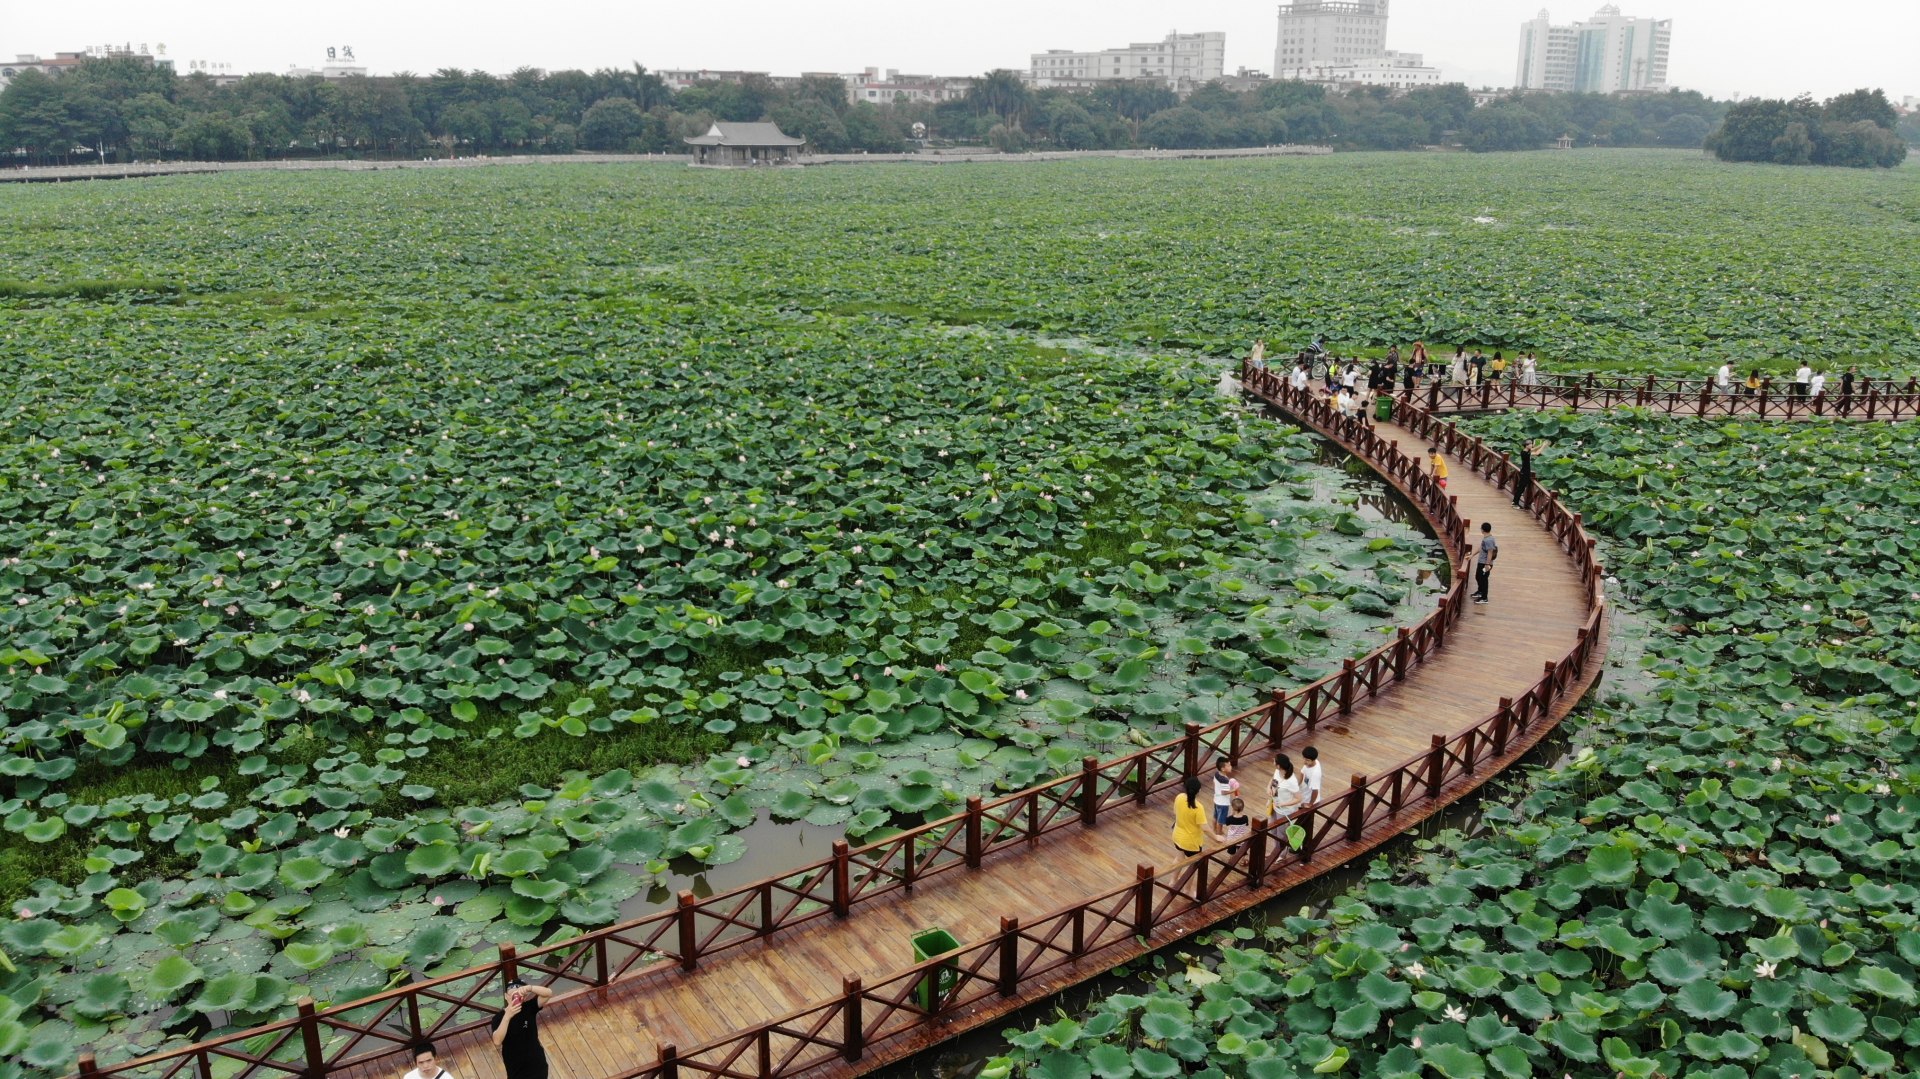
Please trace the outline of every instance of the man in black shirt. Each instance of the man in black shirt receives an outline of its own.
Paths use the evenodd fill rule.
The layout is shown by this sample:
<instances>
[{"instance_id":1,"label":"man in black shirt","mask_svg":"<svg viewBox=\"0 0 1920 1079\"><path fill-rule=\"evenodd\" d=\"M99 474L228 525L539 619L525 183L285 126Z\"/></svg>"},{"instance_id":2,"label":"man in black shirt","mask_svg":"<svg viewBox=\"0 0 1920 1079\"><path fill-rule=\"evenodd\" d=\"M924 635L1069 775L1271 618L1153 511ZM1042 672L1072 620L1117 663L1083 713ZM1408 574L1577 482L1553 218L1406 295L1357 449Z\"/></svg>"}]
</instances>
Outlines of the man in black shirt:
<instances>
[{"instance_id":1,"label":"man in black shirt","mask_svg":"<svg viewBox=\"0 0 1920 1079\"><path fill-rule=\"evenodd\" d=\"M552 997L553 990L543 986L530 986L516 979L508 983L505 1009L493 1026L492 1041L500 1050L507 1079L548 1079L548 1062L539 1038L537 1017L543 1000Z\"/></svg>"}]
</instances>

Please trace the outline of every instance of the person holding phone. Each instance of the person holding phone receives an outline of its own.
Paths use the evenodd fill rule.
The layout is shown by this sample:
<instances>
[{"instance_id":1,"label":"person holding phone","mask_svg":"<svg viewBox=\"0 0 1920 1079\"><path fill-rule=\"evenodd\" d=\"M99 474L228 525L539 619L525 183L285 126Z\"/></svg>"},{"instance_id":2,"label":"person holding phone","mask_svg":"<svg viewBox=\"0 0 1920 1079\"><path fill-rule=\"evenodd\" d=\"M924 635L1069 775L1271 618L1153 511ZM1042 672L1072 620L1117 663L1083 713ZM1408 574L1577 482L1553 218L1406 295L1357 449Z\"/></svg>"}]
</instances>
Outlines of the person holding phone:
<instances>
[{"instance_id":1,"label":"person holding phone","mask_svg":"<svg viewBox=\"0 0 1920 1079\"><path fill-rule=\"evenodd\" d=\"M544 986L531 986L517 979L508 982L506 993L506 1006L492 1027L492 1042L500 1050L507 1079L547 1079L549 1064L539 1038L537 1018L542 1002L553 995L553 990Z\"/></svg>"}]
</instances>

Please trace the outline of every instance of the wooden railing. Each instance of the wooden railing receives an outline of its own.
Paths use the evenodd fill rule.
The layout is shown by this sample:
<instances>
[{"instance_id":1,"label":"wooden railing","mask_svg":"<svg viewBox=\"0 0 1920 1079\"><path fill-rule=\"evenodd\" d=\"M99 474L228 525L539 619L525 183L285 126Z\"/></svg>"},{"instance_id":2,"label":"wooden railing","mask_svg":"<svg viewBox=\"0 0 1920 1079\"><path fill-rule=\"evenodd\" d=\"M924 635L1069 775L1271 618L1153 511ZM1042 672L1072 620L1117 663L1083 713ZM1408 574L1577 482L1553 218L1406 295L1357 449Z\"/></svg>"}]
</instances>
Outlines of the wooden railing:
<instances>
[{"instance_id":1,"label":"wooden railing","mask_svg":"<svg viewBox=\"0 0 1920 1079\"><path fill-rule=\"evenodd\" d=\"M1860 380L1851 394L1841 394L1831 379L1819 396L1804 396L1767 378L1756 392L1748 393L1743 380L1724 393L1707 380L1604 378L1591 374L1584 376L1563 376L1532 387L1512 381L1490 382L1468 387L1432 383L1414 393L1431 413L1451 413L1511 409L1570 409L1603 410L1633 406L1670 415L1709 419L1785 419L1822 418L1898 421L1920 417L1920 382L1910 380L1902 386L1888 381Z\"/></svg>"},{"instance_id":2,"label":"wooden railing","mask_svg":"<svg viewBox=\"0 0 1920 1079\"><path fill-rule=\"evenodd\" d=\"M1024 986L1065 968L1138 947L1159 929L1238 891L1265 889L1272 877L1310 865L1315 857L1342 844L1358 845L1399 829L1395 820L1414 808L1441 802L1485 780L1491 766L1543 732L1558 699L1584 680L1600 642L1605 618L1604 573L1579 519L1548 492L1538 489L1529 509L1574 560L1583 582L1589 612L1570 649L1518 698L1502 698L1490 716L1451 737L1435 734L1430 749L1374 777L1354 775L1348 789L1291 818L1300 829L1297 846L1259 820L1238 851L1211 850L1167 868L1138 865L1135 880L1024 925L1006 917L993 937L904 969L871 986L848 977L839 996L689 1051L665 1045L657 1061L623 1072L615 1079L681 1079L688 1076L781 1078L862 1059L867 1053L915 1038L930 1023L980 1005L1017 996ZM1246 388L1289 411L1401 482L1444 536L1447 521L1459 522L1452 500L1425 475L1420 463L1359 421L1338 417L1322 401L1291 391L1268 372L1244 369ZM1500 455L1416 406L1399 422L1431 444L1443 445L1470 468L1509 489L1518 472ZM1278 698L1267 706L1269 724L1284 724L1288 711ZM1185 743L1189 764L1196 733L1191 730ZM1224 729L1245 716L1208 729L1208 734Z\"/></svg>"},{"instance_id":3,"label":"wooden railing","mask_svg":"<svg viewBox=\"0 0 1920 1079\"><path fill-rule=\"evenodd\" d=\"M322 1010L303 999L292 1018L136 1060L102 1066L83 1054L80 1075L160 1079L296 1075L314 1079L389 1056L422 1039L447 1037L491 1025L503 983L519 976L552 986L599 987L668 963L695 970L702 960L818 918L855 916L859 906L962 867L977 868L997 850L1030 842L1060 828L1097 826L1101 814L1175 786L1216 753L1235 757L1282 744L1396 682L1442 647L1466 605L1466 523L1417 458L1306 394L1294 394L1269 372L1247 370L1246 385L1361 456L1406 492L1439 535L1456 570L1435 612L1337 673L1210 726L1188 725L1182 737L1109 761L1085 758L1081 771L992 801L969 798L964 812L858 849L839 841L827 860L701 901L685 891L671 910L521 953L504 943L495 962ZM1488 718L1452 736L1434 734L1431 748L1376 777L1354 775L1347 790L1292 818L1301 830L1296 848L1260 823L1236 853L1208 852L1165 869L1139 866L1134 881L1025 925L1007 917L996 936L899 972L870 987L848 978L839 996L686 1053L664 1046L657 1061L620 1077L791 1076L839 1059L848 1061L982 1000L1007 997L1061 967L1115 950L1238 889L1262 888L1273 875L1308 864L1324 849L1376 836L1411 808L1440 801L1550 719L1555 700L1584 677L1600 638L1605 611L1601 568L1578 517L1542 489L1530 509L1579 567L1590 610L1572 648L1520 697L1502 700ZM1398 421L1499 485L1510 486L1518 471L1506 458L1414 405Z\"/></svg>"},{"instance_id":4,"label":"wooden railing","mask_svg":"<svg viewBox=\"0 0 1920 1079\"><path fill-rule=\"evenodd\" d=\"M1406 676L1441 648L1467 604L1466 525L1443 490L1412 460L1363 430L1350 433L1362 452L1415 500L1440 537L1455 572L1435 611L1365 656L1343 661L1340 671L1207 727L1189 723L1183 736L1106 762L1088 756L1078 772L996 799L968 798L963 812L859 848L837 841L828 859L703 900L683 890L673 909L523 952L501 943L498 961L439 978L417 981L350 1003L318 1010L311 999L301 1000L295 1017L130 1061L100 1066L83 1055L80 1075L165 1079L297 1074L315 1079L401 1051L419 1040L447 1037L488 1027L500 1012L500 986L515 976L561 988L602 987L668 963L693 971L705 960L816 919L857 916L859 907L961 868L977 868L997 850L1023 845L1062 828L1096 826L1102 814L1176 786L1218 753L1238 759L1313 730Z\"/></svg>"}]
</instances>

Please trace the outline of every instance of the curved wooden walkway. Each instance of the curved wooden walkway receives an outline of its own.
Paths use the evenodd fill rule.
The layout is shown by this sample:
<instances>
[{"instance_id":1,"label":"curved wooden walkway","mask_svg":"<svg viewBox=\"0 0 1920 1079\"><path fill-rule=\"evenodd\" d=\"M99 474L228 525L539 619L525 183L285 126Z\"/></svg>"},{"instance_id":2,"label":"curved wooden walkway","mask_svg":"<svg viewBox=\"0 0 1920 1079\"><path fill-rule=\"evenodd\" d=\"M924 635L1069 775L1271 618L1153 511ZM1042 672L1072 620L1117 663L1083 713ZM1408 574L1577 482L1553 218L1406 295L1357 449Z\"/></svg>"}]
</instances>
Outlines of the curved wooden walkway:
<instances>
[{"instance_id":1,"label":"curved wooden walkway","mask_svg":"<svg viewBox=\"0 0 1920 1079\"><path fill-rule=\"evenodd\" d=\"M990 803L971 800L966 814L857 851L840 844L827 862L673 911L518 955L505 946L499 962L220 1040L82 1073L155 1077L226 1074L390 1077L405 1068L400 1051L421 1034L436 1037L442 1063L460 1079L495 1079L505 1074L486 1035L504 979L517 975L563 990L542 1015L543 1042L563 1079L657 1076L854 1075L903 1058L1250 907L1368 852L1467 794L1530 749L1597 678L1606 630L1602 572L1576 516L1544 496L1529 514L1510 505L1505 459L1418 409L1375 429L1337 418L1323 403L1292 393L1266 372L1244 371L1248 389L1356 452L1408 495L1436 529L1456 566L1454 584L1433 615L1335 676L1175 740ZM1170 842L1171 789L1219 751L1238 757L1243 785L1262 802L1276 743L1296 758L1309 743L1320 748L1329 798L1301 817L1298 847L1262 827L1232 855L1218 849L1181 859ZM1465 542L1490 520L1502 547L1490 605L1469 605ZM961 950L916 966L907 937L930 924L953 932ZM1455 456L1450 487L1443 493L1426 473L1423 448L1438 440Z\"/></svg>"}]
</instances>

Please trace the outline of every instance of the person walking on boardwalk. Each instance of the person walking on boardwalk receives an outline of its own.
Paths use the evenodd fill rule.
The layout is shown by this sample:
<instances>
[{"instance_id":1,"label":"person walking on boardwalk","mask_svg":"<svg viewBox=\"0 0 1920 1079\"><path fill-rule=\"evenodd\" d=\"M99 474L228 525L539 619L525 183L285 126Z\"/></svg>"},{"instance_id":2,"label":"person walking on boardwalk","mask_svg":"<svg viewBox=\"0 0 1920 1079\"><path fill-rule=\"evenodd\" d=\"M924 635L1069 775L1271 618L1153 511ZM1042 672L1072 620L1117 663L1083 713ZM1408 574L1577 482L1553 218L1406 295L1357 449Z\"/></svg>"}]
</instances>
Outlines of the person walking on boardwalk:
<instances>
[{"instance_id":1,"label":"person walking on boardwalk","mask_svg":"<svg viewBox=\"0 0 1920 1079\"><path fill-rule=\"evenodd\" d=\"M1716 393L1723 395L1730 394L1732 390L1732 366L1730 361L1723 361L1716 373L1714 383Z\"/></svg>"},{"instance_id":2,"label":"person walking on boardwalk","mask_svg":"<svg viewBox=\"0 0 1920 1079\"><path fill-rule=\"evenodd\" d=\"M1744 384L1744 396L1755 396L1765 383L1758 368L1751 370Z\"/></svg>"},{"instance_id":3,"label":"person walking on boardwalk","mask_svg":"<svg viewBox=\"0 0 1920 1079\"><path fill-rule=\"evenodd\" d=\"M1528 353L1522 358L1520 366L1520 376L1522 384L1530 387L1538 385L1537 360L1534 354Z\"/></svg>"},{"instance_id":4,"label":"person walking on boardwalk","mask_svg":"<svg viewBox=\"0 0 1920 1079\"><path fill-rule=\"evenodd\" d=\"M1323 772L1317 748L1309 745L1303 751L1303 765L1301 769L1302 809L1310 809L1320 801L1323 788Z\"/></svg>"},{"instance_id":5,"label":"person walking on boardwalk","mask_svg":"<svg viewBox=\"0 0 1920 1079\"><path fill-rule=\"evenodd\" d=\"M1207 815L1199 800L1201 782L1198 777L1189 775L1185 778L1182 792L1175 797L1172 841L1182 856L1191 856L1200 853L1204 846Z\"/></svg>"},{"instance_id":6,"label":"person walking on boardwalk","mask_svg":"<svg viewBox=\"0 0 1920 1079\"><path fill-rule=\"evenodd\" d=\"M1808 395L1817 402L1823 395L1827 377L1825 373L1817 371L1813 373L1808 385Z\"/></svg>"},{"instance_id":7,"label":"person walking on boardwalk","mask_svg":"<svg viewBox=\"0 0 1920 1079\"><path fill-rule=\"evenodd\" d=\"M549 1064L539 1037L537 1016L541 1009L541 1002L553 996L553 990L544 986L531 986L517 979L508 982L505 1009L493 1024L492 1042L500 1050L507 1079L548 1079Z\"/></svg>"},{"instance_id":8,"label":"person walking on boardwalk","mask_svg":"<svg viewBox=\"0 0 1920 1079\"><path fill-rule=\"evenodd\" d=\"M1304 393L1308 387L1309 375L1305 361L1297 360L1289 377L1289 386L1297 392Z\"/></svg>"},{"instance_id":9,"label":"person walking on boardwalk","mask_svg":"<svg viewBox=\"0 0 1920 1079\"><path fill-rule=\"evenodd\" d=\"M1481 538L1476 558L1476 590L1473 597L1476 604L1484 604L1489 602L1490 575L1495 561L1498 556L1498 544L1493 535L1493 525L1489 522L1483 522L1481 526Z\"/></svg>"},{"instance_id":10,"label":"person walking on boardwalk","mask_svg":"<svg viewBox=\"0 0 1920 1079\"><path fill-rule=\"evenodd\" d=\"M1530 508L1531 502L1531 494L1534 480L1533 469L1533 459L1536 454L1543 451L1546 445L1544 439L1522 444L1520 473L1515 483L1512 506Z\"/></svg>"},{"instance_id":11,"label":"person walking on boardwalk","mask_svg":"<svg viewBox=\"0 0 1920 1079\"><path fill-rule=\"evenodd\" d=\"M1276 753L1275 766L1269 785L1269 821L1271 826L1279 826L1300 809L1303 799L1303 791L1301 781L1290 758L1284 753Z\"/></svg>"},{"instance_id":12,"label":"person walking on boardwalk","mask_svg":"<svg viewBox=\"0 0 1920 1079\"><path fill-rule=\"evenodd\" d=\"M1811 381L1812 373L1810 366L1803 360L1795 372L1792 392L1795 397L1803 398L1807 396L1809 385Z\"/></svg>"},{"instance_id":13,"label":"person walking on boardwalk","mask_svg":"<svg viewBox=\"0 0 1920 1079\"><path fill-rule=\"evenodd\" d=\"M1851 414L1852 400L1855 389L1857 377L1857 368L1850 365L1841 377L1841 395L1839 404L1840 414L1845 415Z\"/></svg>"},{"instance_id":14,"label":"person walking on boardwalk","mask_svg":"<svg viewBox=\"0 0 1920 1079\"><path fill-rule=\"evenodd\" d=\"M1447 488L1449 471L1447 464L1437 447L1430 447L1428 451L1432 473L1439 487L1443 489Z\"/></svg>"},{"instance_id":15,"label":"person walking on boardwalk","mask_svg":"<svg viewBox=\"0 0 1920 1079\"><path fill-rule=\"evenodd\" d=\"M1507 368L1507 363L1501 351L1496 351L1492 361L1488 368L1490 380L1495 383L1500 382Z\"/></svg>"},{"instance_id":16,"label":"person walking on boardwalk","mask_svg":"<svg viewBox=\"0 0 1920 1079\"><path fill-rule=\"evenodd\" d=\"M1230 855L1237 853L1238 845L1246 839L1251 829L1249 818L1243 797L1236 795L1232 800L1229 811L1222 825L1222 839L1227 843L1226 852Z\"/></svg>"},{"instance_id":17,"label":"person walking on boardwalk","mask_svg":"<svg viewBox=\"0 0 1920 1079\"><path fill-rule=\"evenodd\" d=\"M1221 754L1215 759L1216 770L1213 777L1213 820L1216 833L1223 831L1234 798L1240 794L1240 784L1234 773L1234 765L1228 756Z\"/></svg>"}]
</instances>

